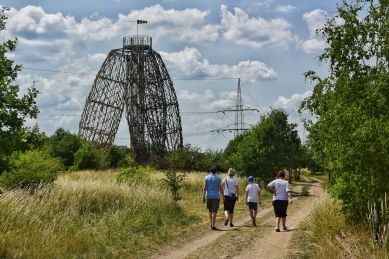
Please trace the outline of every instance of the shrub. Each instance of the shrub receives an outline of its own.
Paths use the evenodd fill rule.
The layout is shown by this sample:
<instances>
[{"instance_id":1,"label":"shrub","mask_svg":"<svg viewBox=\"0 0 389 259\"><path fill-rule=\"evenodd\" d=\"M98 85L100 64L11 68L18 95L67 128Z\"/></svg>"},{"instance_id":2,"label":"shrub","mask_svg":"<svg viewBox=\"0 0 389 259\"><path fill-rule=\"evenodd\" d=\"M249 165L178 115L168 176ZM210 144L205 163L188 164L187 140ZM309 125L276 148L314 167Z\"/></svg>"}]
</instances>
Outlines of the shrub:
<instances>
[{"instance_id":1,"label":"shrub","mask_svg":"<svg viewBox=\"0 0 389 259\"><path fill-rule=\"evenodd\" d=\"M168 171L164 173L167 178L168 179L161 179L162 183L169 188L174 201L176 202L180 200L181 200L181 195L180 197L179 190L183 187L183 183L187 175L183 174L178 175L176 170L168 170Z\"/></svg>"},{"instance_id":2,"label":"shrub","mask_svg":"<svg viewBox=\"0 0 389 259\"><path fill-rule=\"evenodd\" d=\"M121 183L125 182L126 183L130 184L130 185L135 182L150 182L150 174L153 169L151 167L147 166L147 167L140 166L138 167L130 167L123 170L116 176L116 179Z\"/></svg>"},{"instance_id":3,"label":"shrub","mask_svg":"<svg viewBox=\"0 0 389 259\"><path fill-rule=\"evenodd\" d=\"M86 142L85 142L79 150L75 153L74 158L74 166L72 166L69 170L73 171L80 170L86 170L90 169L97 170L103 168L105 159L104 160L102 155L96 148L92 143Z\"/></svg>"},{"instance_id":4,"label":"shrub","mask_svg":"<svg viewBox=\"0 0 389 259\"><path fill-rule=\"evenodd\" d=\"M0 183L6 188L12 189L15 188L26 188L33 189L37 188L41 184L48 184L54 182L57 176L60 171L64 170L64 166L60 158L54 158L46 151L35 150L31 150L24 153L14 155L13 160L11 164L10 170L3 173L0 177Z\"/></svg>"}]
</instances>

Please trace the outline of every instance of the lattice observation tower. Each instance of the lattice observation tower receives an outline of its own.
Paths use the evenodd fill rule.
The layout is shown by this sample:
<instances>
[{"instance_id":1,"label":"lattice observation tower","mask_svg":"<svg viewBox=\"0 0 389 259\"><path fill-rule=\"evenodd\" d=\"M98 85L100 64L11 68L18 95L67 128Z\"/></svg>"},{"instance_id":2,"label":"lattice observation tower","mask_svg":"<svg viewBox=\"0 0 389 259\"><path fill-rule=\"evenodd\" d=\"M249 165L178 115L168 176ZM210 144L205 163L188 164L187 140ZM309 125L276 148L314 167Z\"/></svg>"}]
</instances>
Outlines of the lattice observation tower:
<instances>
[{"instance_id":1,"label":"lattice observation tower","mask_svg":"<svg viewBox=\"0 0 389 259\"><path fill-rule=\"evenodd\" d=\"M130 147L134 153L136 162L141 163L147 162L152 155L162 158L170 151L182 147L183 142L181 121L178 102L171 78L160 55L152 49L152 38L148 36L135 36L123 36L123 48L111 50L98 72L86 101L79 125L79 134L81 138L94 143L107 154L113 144L124 110L129 128L130 140Z\"/></svg>"}]
</instances>

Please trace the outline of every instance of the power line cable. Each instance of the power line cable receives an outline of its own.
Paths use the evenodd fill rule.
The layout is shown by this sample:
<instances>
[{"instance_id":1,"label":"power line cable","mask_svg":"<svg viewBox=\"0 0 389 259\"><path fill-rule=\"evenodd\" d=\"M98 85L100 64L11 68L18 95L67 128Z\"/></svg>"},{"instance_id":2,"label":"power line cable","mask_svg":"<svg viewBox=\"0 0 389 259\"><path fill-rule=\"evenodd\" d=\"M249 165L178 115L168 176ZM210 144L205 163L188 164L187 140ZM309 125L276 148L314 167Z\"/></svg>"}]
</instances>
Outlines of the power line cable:
<instances>
[{"instance_id":1,"label":"power line cable","mask_svg":"<svg viewBox=\"0 0 389 259\"><path fill-rule=\"evenodd\" d=\"M54 70L46 69L31 68L27 67L23 67L22 69L33 70L49 72L60 73L73 74L78 75L76 74L83 75L91 75L96 76L96 74L84 73L71 72ZM226 80L237 79L239 78L230 77L227 77L223 78L202 78L204 79L198 78L170 78L173 80L186 80L191 81L189 80L198 81L205 81L210 80L208 81L217 80Z\"/></svg>"}]
</instances>

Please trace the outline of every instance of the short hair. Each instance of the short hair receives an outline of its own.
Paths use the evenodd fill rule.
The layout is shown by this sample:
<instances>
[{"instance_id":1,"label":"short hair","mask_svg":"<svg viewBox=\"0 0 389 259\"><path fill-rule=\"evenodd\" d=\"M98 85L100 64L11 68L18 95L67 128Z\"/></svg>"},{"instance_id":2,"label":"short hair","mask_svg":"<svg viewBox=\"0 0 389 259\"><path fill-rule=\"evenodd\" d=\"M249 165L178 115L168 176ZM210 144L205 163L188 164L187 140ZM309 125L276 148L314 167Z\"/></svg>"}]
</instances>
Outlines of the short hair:
<instances>
[{"instance_id":1,"label":"short hair","mask_svg":"<svg viewBox=\"0 0 389 259\"><path fill-rule=\"evenodd\" d=\"M229 176L234 176L235 174L235 170L233 168L229 168L228 173Z\"/></svg>"},{"instance_id":2,"label":"short hair","mask_svg":"<svg viewBox=\"0 0 389 259\"><path fill-rule=\"evenodd\" d=\"M212 166L210 169L211 172L216 172L216 166Z\"/></svg>"},{"instance_id":3,"label":"short hair","mask_svg":"<svg viewBox=\"0 0 389 259\"><path fill-rule=\"evenodd\" d=\"M279 171L277 175L277 178L284 177L285 177L285 172L283 171Z\"/></svg>"}]
</instances>

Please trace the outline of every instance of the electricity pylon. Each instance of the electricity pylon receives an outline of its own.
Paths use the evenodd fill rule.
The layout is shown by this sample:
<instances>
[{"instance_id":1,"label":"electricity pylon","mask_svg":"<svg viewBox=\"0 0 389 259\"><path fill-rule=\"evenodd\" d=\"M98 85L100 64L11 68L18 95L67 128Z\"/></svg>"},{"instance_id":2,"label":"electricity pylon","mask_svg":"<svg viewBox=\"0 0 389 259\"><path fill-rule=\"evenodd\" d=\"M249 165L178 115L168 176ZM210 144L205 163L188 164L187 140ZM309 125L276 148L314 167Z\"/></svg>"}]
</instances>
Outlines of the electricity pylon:
<instances>
[{"instance_id":1,"label":"electricity pylon","mask_svg":"<svg viewBox=\"0 0 389 259\"><path fill-rule=\"evenodd\" d=\"M236 104L235 106L225 110L220 111L224 114L226 113L224 112L235 112L235 123L229 125L224 128L210 131L212 132L216 132L218 133L226 131L230 131L230 132L234 131L234 137L236 137L241 134L245 131L249 129L252 125L246 124L244 122L244 111L255 111L259 112L259 110L254 108L246 107L248 106L243 106L242 99L240 82L240 78L238 78L238 84L237 95Z\"/></svg>"}]
</instances>

